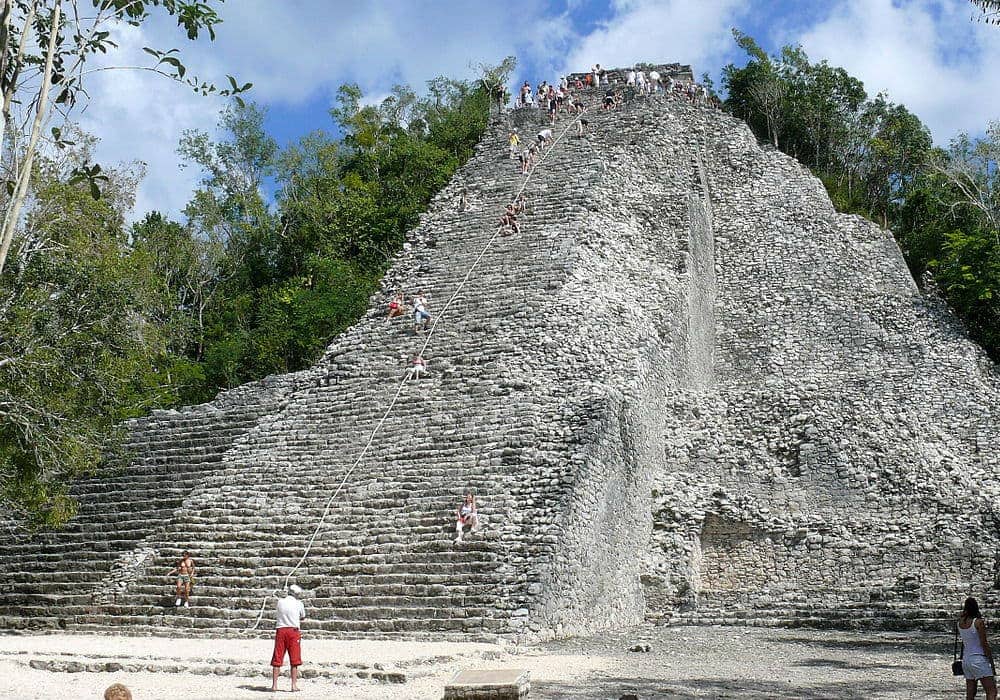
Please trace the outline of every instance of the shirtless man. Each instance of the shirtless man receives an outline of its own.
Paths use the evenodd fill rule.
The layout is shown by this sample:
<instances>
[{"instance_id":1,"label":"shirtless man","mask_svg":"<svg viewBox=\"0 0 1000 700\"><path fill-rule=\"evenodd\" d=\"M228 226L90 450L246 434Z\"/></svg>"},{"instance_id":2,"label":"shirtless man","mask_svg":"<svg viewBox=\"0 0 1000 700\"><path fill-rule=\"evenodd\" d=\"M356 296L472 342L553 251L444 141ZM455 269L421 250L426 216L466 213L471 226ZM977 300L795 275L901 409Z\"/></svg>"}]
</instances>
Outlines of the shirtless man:
<instances>
[{"instance_id":1,"label":"shirtless man","mask_svg":"<svg viewBox=\"0 0 1000 700\"><path fill-rule=\"evenodd\" d=\"M176 572L176 596L175 607L182 606L182 601L185 608L189 607L189 601L192 583L195 571L195 562L188 551L184 551L181 558L173 569L169 572L168 576L173 576Z\"/></svg>"}]
</instances>

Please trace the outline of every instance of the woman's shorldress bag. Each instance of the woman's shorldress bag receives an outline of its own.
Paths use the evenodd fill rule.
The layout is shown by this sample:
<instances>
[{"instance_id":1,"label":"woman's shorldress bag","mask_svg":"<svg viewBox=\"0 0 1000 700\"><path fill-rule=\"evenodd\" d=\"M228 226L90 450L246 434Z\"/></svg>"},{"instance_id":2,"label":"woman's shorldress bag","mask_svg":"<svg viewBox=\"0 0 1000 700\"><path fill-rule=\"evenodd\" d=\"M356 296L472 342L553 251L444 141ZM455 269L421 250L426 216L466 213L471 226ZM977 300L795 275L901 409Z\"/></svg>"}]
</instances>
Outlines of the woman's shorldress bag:
<instances>
[{"instance_id":1,"label":"woman's shorldress bag","mask_svg":"<svg viewBox=\"0 0 1000 700\"><path fill-rule=\"evenodd\" d=\"M964 673L961 659L959 655L959 636L958 625L956 622L955 633L955 639L953 652L952 673L955 676L960 676Z\"/></svg>"}]
</instances>

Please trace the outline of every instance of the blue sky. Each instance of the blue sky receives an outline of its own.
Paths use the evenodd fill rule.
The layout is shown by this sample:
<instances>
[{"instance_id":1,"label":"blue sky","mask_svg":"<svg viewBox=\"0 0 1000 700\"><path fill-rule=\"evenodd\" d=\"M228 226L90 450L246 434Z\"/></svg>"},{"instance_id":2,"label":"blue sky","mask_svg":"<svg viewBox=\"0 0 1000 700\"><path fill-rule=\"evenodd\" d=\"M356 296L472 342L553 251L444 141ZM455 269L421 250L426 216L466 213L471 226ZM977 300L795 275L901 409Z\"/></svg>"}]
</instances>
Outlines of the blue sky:
<instances>
[{"instance_id":1,"label":"blue sky","mask_svg":"<svg viewBox=\"0 0 1000 700\"><path fill-rule=\"evenodd\" d=\"M904 103L927 123L940 144L962 129L980 133L988 122L1000 117L1000 28L970 21L975 8L966 0L508 0L499 3L489 0L230 0L219 7L224 20L216 42L186 42L168 20L154 21L141 28L122 27L118 33L120 53L110 59L122 65L143 61L142 46L181 47L191 71L221 82L228 72L255 84L251 98L269 108L268 128L282 145L316 129L333 129L328 113L339 85L355 81L374 100L402 81L418 89L436 75L471 77L476 62L496 63L509 53L519 57L515 81L553 79L565 71L586 69L596 61L608 67L638 61L691 63L698 75L707 70L716 80L723 65L744 60L729 34L734 26L754 36L770 52L785 44L801 44L813 60L826 59L862 79L871 95L884 90L892 100ZM136 218L153 207L176 215L190 196L198 173L177 167L176 142L185 128L213 131L221 101L200 97L151 74L113 72L89 85L94 99L80 121L103 140L96 156L104 163L143 160L148 170L137 200Z\"/></svg>"}]
</instances>

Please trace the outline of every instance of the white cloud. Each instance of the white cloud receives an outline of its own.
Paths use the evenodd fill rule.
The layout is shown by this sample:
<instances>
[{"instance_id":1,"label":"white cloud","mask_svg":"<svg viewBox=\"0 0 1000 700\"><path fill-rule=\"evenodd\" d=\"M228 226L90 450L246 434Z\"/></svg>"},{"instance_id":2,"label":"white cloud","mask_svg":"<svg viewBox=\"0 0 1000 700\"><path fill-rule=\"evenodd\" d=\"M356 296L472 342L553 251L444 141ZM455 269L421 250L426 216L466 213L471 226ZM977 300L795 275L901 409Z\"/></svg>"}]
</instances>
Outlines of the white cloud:
<instances>
[{"instance_id":1,"label":"white cloud","mask_svg":"<svg viewBox=\"0 0 1000 700\"><path fill-rule=\"evenodd\" d=\"M149 72L130 70L113 70L89 75L87 86L91 99L86 109L76 116L82 128L102 139L96 154L98 161L108 164L123 162L140 161L147 165L147 175L138 192L135 213L138 217L155 208L176 214L189 198L198 174L190 169L182 170L176 149L183 130L193 128L212 129L222 104L220 99L197 96L186 86ZM108 60L108 65L149 65L149 56L142 52L142 47L152 44L139 27L119 27L113 36L120 48Z\"/></svg>"},{"instance_id":2,"label":"white cloud","mask_svg":"<svg viewBox=\"0 0 1000 700\"><path fill-rule=\"evenodd\" d=\"M966 3L914 0L900 4L891 0L847 0L836 7L826 20L797 37L812 60L827 59L831 64L841 66L862 80L871 96L884 90L891 100L904 104L930 127L937 143L946 143L959 129L975 133L983 131L988 121L1000 118L1000 37L1000 28L970 22L972 7Z\"/></svg>"},{"instance_id":3,"label":"white cloud","mask_svg":"<svg viewBox=\"0 0 1000 700\"><path fill-rule=\"evenodd\" d=\"M394 83L408 83L419 89L435 75L472 75L471 60L497 63L520 43L537 49L539 32L557 33L543 0L513 0L503 3L481 3L390 0L380 3L332 3L325 0L241 0L221 6L224 19L215 42L187 42L168 17L153 18L141 28L123 27L115 32L121 47L107 62L114 65L149 65L149 57L140 50L146 45L162 48L179 47L190 72L224 86L227 73L255 84L249 98L266 105L283 105L293 108L318 97L332 104L339 84L356 81L367 95L385 95ZM137 216L154 207L176 215L188 199L198 173L180 169L175 147L183 130L195 128L213 132L222 100L202 97L163 77L144 72L111 71L90 77L91 107L79 118L82 126L102 139L97 155L101 161L140 160L148 163L148 176L141 186L136 208ZM322 123L303 128L303 132L330 124L324 114Z\"/></svg>"},{"instance_id":4,"label":"white cloud","mask_svg":"<svg viewBox=\"0 0 1000 700\"><path fill-rule=\"evenodd\" d=\"M589 69L595 62L607 67L621 67L640 62L671 62L690 63L698 75L719 65L723 57L732 47L731 27L749 6L748 0L700 0L694 3L687 0L618 0L615 4L617 12L614 18L581 40L565 61L565 70L576 72Z\"/></svg>"},{"instance_id":5,"label":"white cloud","mask_svg":"<svg viewBox=\"0 0 1000 700\"><path fill-rule=\"evenodd\" d=\"M565 71L585 70L597 61L606 66L623 66L639 61L676 61L692 64L697 74L717 69L734 50L729 28L749 17L749 11L775 5L742 0L611 0L608 19L582 36L565 10L559 15L546 0L507 0L503 3L424 0L386 0L376 3L352 3L323 0L241 0L220 6L224 19L215 42L187 42L169 18L155 19L140 28L123 27L118 33L122 48L111 60L117 64L149 64L141 46L180 47L190 71L221 84L228 72L255 85L250 99L291 112L309 103L332 104L339 84L356 81L370 98L386 94L394 83L408 83L418 89L434 75L471 76L471 61L497 62L514 53L523 61L513 81L553 79ZM757 18L772 29L780 43L802 43L813 60L827 59L863 79L871 94L884 90L929 123L939 143L961 128L979 132L989 119L1000 118L999 28L969 22L969 6L958 0L838 0L812 28L788 17ZM222 99L197 96L184 87L149 73L110 72L91 76L92 105L80 118L83 127L103 139L97 155L104 164L137 159L148 163L148 174L139 194L137 216L154 207L177 215L188 199L198 173L180 169L176 146L183 129L214 130ZM302 132L329 125L328 117L320 112L315 123L303 124ZM577 0L572 0L563 7L584 10Z\"/></svg>"}]
</instances>

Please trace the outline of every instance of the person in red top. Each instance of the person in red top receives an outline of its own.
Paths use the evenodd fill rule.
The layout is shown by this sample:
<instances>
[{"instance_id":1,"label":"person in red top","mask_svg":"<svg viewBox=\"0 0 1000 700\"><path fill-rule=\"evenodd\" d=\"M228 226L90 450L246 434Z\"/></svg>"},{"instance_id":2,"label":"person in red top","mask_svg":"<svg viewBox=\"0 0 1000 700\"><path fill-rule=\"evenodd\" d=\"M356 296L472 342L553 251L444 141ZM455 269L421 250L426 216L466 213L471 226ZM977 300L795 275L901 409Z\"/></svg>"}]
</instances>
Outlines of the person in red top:
<instances>
[{"instance_id":1,"label":"person in red top","mask_svg":"<svg viewBox=\"0 0 1000 700\"><path fill-rule=\"evenodd\" d=\"M291 682L291 691L298 692L298 672L302 663L300 646L301 638L300 628L301 620L306 618L304 606L299 598L304 591L298 586L293 584L288 590L286 596L277 601L276 629L272 659L272 692L276 692L278 679L286 651L289 659Z\"/></svg>"},{"instance_id":2,"label":"person in red top","mask_svg":"<svg viewBox=\"0 0 1000 700\"><path fill-rule=\"evenodd\" d=\"M389 304L388 310L389 309L386 321L388 323L391 319L404 314L404 296L402 292L399 292Z\"/></svg>"}]
</instances>

